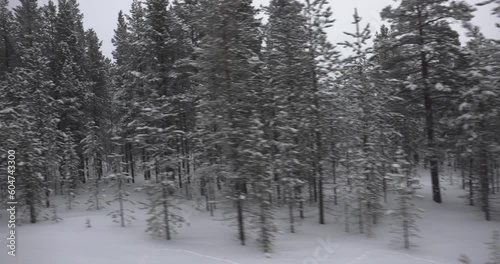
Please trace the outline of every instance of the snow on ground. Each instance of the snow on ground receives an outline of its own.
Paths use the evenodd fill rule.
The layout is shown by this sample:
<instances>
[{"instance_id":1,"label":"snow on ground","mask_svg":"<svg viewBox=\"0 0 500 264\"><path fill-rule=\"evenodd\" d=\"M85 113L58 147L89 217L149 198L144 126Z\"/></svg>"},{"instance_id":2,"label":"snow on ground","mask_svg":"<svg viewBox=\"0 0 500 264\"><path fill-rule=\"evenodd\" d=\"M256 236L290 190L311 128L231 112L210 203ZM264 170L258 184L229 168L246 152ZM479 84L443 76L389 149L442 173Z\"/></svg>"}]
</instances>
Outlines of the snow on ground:
<instances>
[{"instance_id":1,"label":"snow on ground","mask_svg":"<svg viewBox=\"0 0 500 264\"><path fill-rule=\"evenodd\" d=\"M388 244L393 236L390 232L389 219L384 219L384 224L376 228L374 238L366 238L363 234L345 234L342 222L336 223L334 217L330 216L326 225L317 224L316 210L307 211L307 218L300 223L295 234L287 233L287 226L285 222L280 223L281 234L277 234L275 251L268 259L259 251L253 239L245 246L240 246L236 238L236 232L216 217L211 218L208 212L189 209L183 214L190 220L190 225L179 229L171 241L150 238L144 231L146 215L144 211L136 210L137 220L125 228L119 227L106 214L110 206L101 212L88 212L83 201L76 209L69 211L61 208L59 214L64 219L61 223L43 222L34 225L25 224L17 229L17 257L11 257L6 254L5 240L7 230L5 209L0 215L0 234L1 240L0 264L161 264L167 263L180 264L313 264L331 263L340 264L447 264L458 263L458 257L462 254L468 255L474 263L485 263L488 259L488 251L486 245L494 229L500 230L499 220L485 222L479 208L465 205L463 198L457 197L463 194L458 185L449 186L448 180L444 181L444 204L436 204L432 202L430 192L430 183L428 172L421 170L422 180L425 186L422 192L426 197L417 203L426 210L419 222L422 238L414 240L419 247L407 250ZM137 200L145 199L142 193L133 194ZM92 228L87 228L85 224L87 218L91 219Z\"/></svg>"}]
</instances>

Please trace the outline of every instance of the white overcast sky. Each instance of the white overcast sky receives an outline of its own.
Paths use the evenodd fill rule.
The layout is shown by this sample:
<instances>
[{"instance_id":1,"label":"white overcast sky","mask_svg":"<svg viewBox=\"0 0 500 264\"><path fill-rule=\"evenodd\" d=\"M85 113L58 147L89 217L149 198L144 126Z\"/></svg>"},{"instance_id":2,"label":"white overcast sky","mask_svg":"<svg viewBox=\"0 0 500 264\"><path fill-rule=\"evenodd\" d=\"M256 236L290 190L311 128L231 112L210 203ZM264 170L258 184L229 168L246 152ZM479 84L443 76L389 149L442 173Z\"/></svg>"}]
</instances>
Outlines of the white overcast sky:
<instances>
[{"instance_id":1,"label":"white overcast sky","mask_svg":"<svg viewBox=\"0 0 500 264\"><path fill-rule=\"evenodd\" d=\"M103 43L102 49L106 56L111 57L111 53L113 49L111 39L113 36L113 31L116 26L117 14L121 10L127 13L133 0L78 0L80 4L80 8L84 16L84 26L87 28L94 28ZM394 3L394 0L330 0L336 22L334 27L329 32L331 41L335 43L346 40L345 35L341 32L348 31L352 31L353 25L351 24L353 11L357 6L359 15L363 18L363 24L370 23L374 32L378 30L382 23L379 16L380 10L386 6ZM487 37L500 39L500 29L495 27L496 22L500 23L500 19L490 15L490 11L491 7L479 7L476 13L476 17L473 21L475 24L480 26ZM267 5L270 0L254 0L255 6ZM472 5L482 0L465 0ZM49 0L39 0L40 6ZM11 0L12 4L18 0ZM57 0L52 1L57 2Z\"/></svg>"}]
</instances>

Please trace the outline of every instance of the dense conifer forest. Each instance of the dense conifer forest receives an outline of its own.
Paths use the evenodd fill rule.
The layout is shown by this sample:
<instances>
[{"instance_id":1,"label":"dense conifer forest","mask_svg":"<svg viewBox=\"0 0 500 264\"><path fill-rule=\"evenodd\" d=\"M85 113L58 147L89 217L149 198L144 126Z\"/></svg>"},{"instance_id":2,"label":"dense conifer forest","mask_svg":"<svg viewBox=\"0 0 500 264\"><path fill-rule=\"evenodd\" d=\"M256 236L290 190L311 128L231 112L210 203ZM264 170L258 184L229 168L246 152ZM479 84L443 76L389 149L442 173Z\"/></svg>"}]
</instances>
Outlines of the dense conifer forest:
<instances>
[{"instance_id":1,"label":"dense conifer forest","mask_svg":"<svg viewBox=\"0 0 500 264\"><path fill-rule=\"evenodd\" d=\"M500 40L487 38L471 21L475 7L464 1L432 0L401 0L379 13L385 24L374 33L357 10L353 10L351 26L343 30L350 40L340 43L330 43L327 30L336 26L334 4L324 0L271 0L268 6L256 9L251 0L134 0L129 11L118 13L113 40L113 58L104 57L96 31L84 27L78 0L60 0L40 6L36 0L21 0L19 5L11 9L7 0L0 0L0 165L0 201L8 201L12 184L16 186L17 220L27 224L61 220L56 212L73 208L82 200L91 212L112 206L110 216L122 227L129 225L138 213L149 215L144 228L151 235L171 240L184 236L178 226L186 222L178 205L196 200L201 209L213 215L222 212L223 220L233 227L237 242L246 246L255 235L260 249L266 253L274 252L277 233L301 231L300 221L312 210L319 226L337 218L346 232L372 236L382 220L394 223L395 242L403 248L413 248L421 212L415 201L425 198L446 207L448 198L442 195L444 182L451 181L462 188L463 202L478 209L485 221L499 221L500 214ZM500 34L500 0L483 1L497 19ZM132 198L129 186L146 195L148 200L138 201ZM431 185L423 187L416 170L423 170ZM460 35L451 24L462 26L466 32L466 42L460 41ZM275 221L282 220L282 212L286 212L286 230L278 228ZM419 197L420 188L430 188L433 196ZM444 176L444 171L454 171L453 180ZM143 212L133 211L138 202ZM16 171L4 169L14 165Z\"/></svg>"}]
</instances>

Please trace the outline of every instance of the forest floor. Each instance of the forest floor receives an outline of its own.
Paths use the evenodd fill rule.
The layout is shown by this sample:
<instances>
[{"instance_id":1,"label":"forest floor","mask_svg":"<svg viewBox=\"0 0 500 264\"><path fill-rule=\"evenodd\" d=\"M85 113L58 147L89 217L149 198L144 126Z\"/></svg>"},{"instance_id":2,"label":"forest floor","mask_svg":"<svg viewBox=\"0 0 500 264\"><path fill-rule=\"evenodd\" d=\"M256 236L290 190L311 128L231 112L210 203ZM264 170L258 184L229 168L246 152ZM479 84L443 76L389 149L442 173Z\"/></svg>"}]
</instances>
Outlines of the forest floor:
<instances>
[{"instance_id":1,"label":"forest floor","mask_svg":"<svg viewBox=\"0 0 500 264\"><path fill-rule=\"evenodd\" d=\"M0 233L1 241L0 264L161 264L167 263L178 264L214 264L218 263L243 264L331 264L422 264L426 263L443 264L457 264L460 254L466 254L474 263L482 264L488 261L488 246L484 243L489 242L493 230L500 230L500 221L497 215L493 221L486 222L479 208L466 205L457 177L452 187L445 171L442 183L444 204L436 204L431 200L429 172L419 169L424 187L420 193L425 197L417 201L418 206L425 210L418 222L421 237L413 240L418 247L406 250L389 242L395 237L391 231L390 217L386 216L382 224L376 227L373 238L367 238L364 234L344 233L344 224L329 214L325 225L318 225L317 210L312 209L306 210L306 218L299 221L296 234L289 234L285 208L277 213L280 232L276 237L274 253L267 257L259 251L253 234L249 240L247 246L240 246L236 236L236 231L224 221L220 221L221 210L216 211L216 216L212 217L204 210L196 210L187 205L183 205L184 210L183 215L189 224L177 229L178 234L173 234L173 240L152 239L145 231L147 214L144 210L136 209L135 220L124 228L112 222L107 213L117 206L113 204L100 211L86 211L85 198L71 211L64 208L61 204L58 214L63 220L58 223L47 221L34 224L25 224L17 228L17 257L7 256L6 240L7 232L6 212L3 208L0 217ZM145 194L133 192L132 196L134 200L145 201ZM86 227L86 219L90 219L91 227Z\"/></svg>"}]
</instances>

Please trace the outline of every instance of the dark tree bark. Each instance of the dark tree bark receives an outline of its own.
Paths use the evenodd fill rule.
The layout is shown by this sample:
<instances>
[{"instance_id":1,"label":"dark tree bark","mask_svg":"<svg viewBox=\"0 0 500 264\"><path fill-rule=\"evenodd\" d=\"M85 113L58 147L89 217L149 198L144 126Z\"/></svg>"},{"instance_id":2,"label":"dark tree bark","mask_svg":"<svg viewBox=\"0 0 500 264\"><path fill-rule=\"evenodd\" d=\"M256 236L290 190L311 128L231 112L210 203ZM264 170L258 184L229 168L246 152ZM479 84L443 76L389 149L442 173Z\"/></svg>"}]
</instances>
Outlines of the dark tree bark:
<instances>
[{"instance_id":1,"label":"dark tree bark","mask_svg":"<svg viewBox=\"0 0 500 264\"><path fill-rule=\"evenodd\" d=\"M130 168L130 172L131 180L132 183L135 183L135 171L134 160L133 156L132 145L131 143L127 143L126 146L127 159L127 163Z\"/></svg>"},{"instance_id":2,"label":"dark tree bark","mask_svg":"<svg viewBox=\"0 0 500 264\"><path fill-rule=\"evenodd\" d=\"M164 201L163 200L164 214L165 230L166 236L166 240L171 240L170 227L169 213L168 198L168 193L169 191L165 183L163 186L162 192Z\"/></svg>"},{"instance_id":3,"label":"dark tree bark","mask_svg":"<svg viewBox=\"0 0 500 264\"><path fill-rule=\"evenodd\" d=\"M420 51L421 71L423 82L423 91L426 119L426 126L427 138L431 176L433 196L433 200L437 203L441 203L442 201L440 189L438 159L436 151L434 115L433 110L432 92L429 81L429 67L427 55L424 50L425 44L425 39L424 26L422 21L423 17L422 12L418 6L419 26L419 33L421 52Z\"/></svg>"},{"instance_id":4,"label":"dark tree bark","mask_svg":"<svg viewBox=\"0 0 500 264\"><path fill-rule=\"evenodd\" d=\"M481 203L482 211L484 212L486 221L490 221L491 219L489 197L490 192L489 188L488 165L488 153L483 142L479 155L479 174L481 190Z\"/></svg>"},{"instance_id":5,"label":"dark tree bark","mask_svg":"<svg viewBox=\"0 0 500 264\"><path fill-rule=\"evenodd\" d=\"M151 173L149 169L147 164L149 160L149 158L145 149L143 147L142 152L142 156L144 179L147 180L151 180Z\"/></svg>"},{"instance_id":6,"label":"dark tree bark","mask_svg":"<svg viewBox=\"0 0 500 264\"><path fill-rule=\"evenodd\" d=\"M245 245L245 232L244 225L243 206L243 200L240 198L242 197L237 197L237 207L238 221L239 239L240 239L241 245Z\"/></svg>"},{"instance_id":7,"label":"dark tree bark","mask_svg":"<svg viewBox=\"0 0 500 264\"><path fill-rule=\"evenodd\" d=\"M474 204L474 187L473 170L473 160L471 157L469 165L469 177L468 181L469 189L469 205L473 206Z\"/></svg>"}]
</instances>

